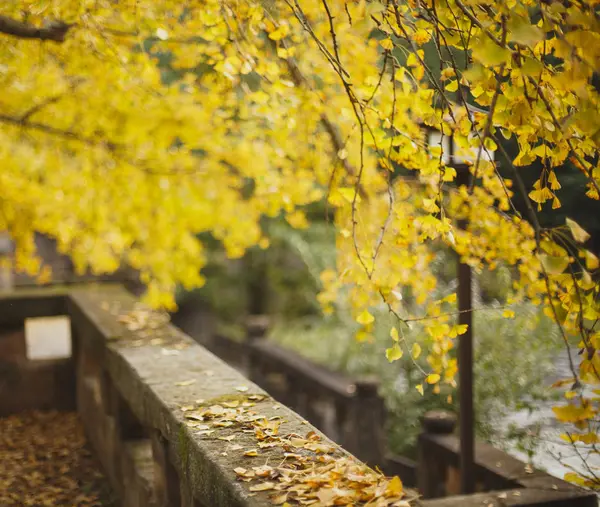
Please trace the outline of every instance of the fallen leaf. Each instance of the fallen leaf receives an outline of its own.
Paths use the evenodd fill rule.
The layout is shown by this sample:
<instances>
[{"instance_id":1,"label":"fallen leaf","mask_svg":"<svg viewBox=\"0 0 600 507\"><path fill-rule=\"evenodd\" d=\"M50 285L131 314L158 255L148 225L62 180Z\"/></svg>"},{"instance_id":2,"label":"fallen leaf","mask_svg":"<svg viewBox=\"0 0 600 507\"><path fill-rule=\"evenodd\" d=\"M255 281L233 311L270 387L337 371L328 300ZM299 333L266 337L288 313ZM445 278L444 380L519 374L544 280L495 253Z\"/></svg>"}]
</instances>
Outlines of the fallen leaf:
<instances>
[{"instance_id":1,"label":"fallen leaf","mask_svg":"<svg viewBox=\"0 0 600 507\"><path fill-rule=\"evenodd\" d=\"M398 476L394 476L388 484L386 491L387 495L396 496L402 495L403 491L403 484L401 480Z\"/></svg>"},{"instance_id":2,"label":"fallen leaf","mask_svg":"<svg viewBox=\"0 0 600 507\"><path fill-rule=\"evenodd\" d=\"M275 484L271 482L267 482L259 484L258 484L249 488L249 490L254 492L265 491L269 490L274 489Z\"/></svg>"},{"instance_id":3,"label":"fallen leaf","mask_svg":"<svg viewBox=\"0 0 600 507\"><path fill-rule=\"evenodd\" d=\"M279 505L286 504L288 495L289 494L285 493L283 494L282 494L272 498L272 503L275 505Z\"/></svg>"},{"instance_id":4,"label":"fallen leaf","mask_svg":"<svg viewBox=\"0 0 600 507\"><path fill-rule=\"evenodd\" d=\"M260 467L253 467L253 470L258 477L267 477L272 473L273 469L273 468L267 465L264 465Z\"/></svg>"},{"instance_id":5,"label":"fallen leaf","mask_svg":"<svg viewBox=\"0 0 600 507\"><path fill-rule=\"evenodd\" d=\"M320 502L324 504L329 504L333 501L339 496L333 488L322 488L317 492L317 496Z\"/></svg>"}]
</instances>

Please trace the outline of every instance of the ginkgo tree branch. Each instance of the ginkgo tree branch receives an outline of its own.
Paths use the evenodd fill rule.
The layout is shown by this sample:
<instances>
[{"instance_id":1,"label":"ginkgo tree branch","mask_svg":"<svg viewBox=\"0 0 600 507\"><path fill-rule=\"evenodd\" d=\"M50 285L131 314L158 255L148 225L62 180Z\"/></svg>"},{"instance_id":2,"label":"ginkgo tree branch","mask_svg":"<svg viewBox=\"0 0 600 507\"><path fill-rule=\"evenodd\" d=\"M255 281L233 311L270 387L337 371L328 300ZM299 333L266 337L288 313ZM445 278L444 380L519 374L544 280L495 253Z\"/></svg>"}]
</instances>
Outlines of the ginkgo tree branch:
<instances>
[{"instance_id":1,"label":"ginkgo tree branch","mask_svg":"<svg viewBox=\"0 0 600 507\"><path fill-rule=\"evenodd\" d=\"M0 122L6 123L25 128L42 132L55 136L93 146L103 145L110 150L115 150L119 145L109 141L99 141L95 139L83 136L73 131L62 129L42 123L29 121L27 117L31 115L27 113L24 117L16 117L0 114Z\"/></svg>"},{"instance_id":2,"label":"ginkgo tree branch","mask_svg":"<svg viewBox=\"0 0 600 507\"><path fill-rule=\"evenodd\" d=\"M21 116L20 120L21 124L27 121L34 115L40 111L47 106L55 103L61 100L65 96L62 93L57 95L49 97L43 101L33 106Z\"/></svg>"},{"instance_id":3,"label":"ginkgo tree branch","mask_svg":"<svg viewBox=\"0 0 600 507\"><path fill-rule=\"evenodd\" d=\"M30 39L49 40L56 42L64 42L67 33L73 25L57 20L48 21L41 27L25 22L19 21L0 14L0 33L20 38Z\"/></svg>"},{"instance_id":4,"label":"ginkgo tree branch","mask_svg":"<svg viewBox=\"0 0 600 507\"><path fill-rule=\"evenodd\" d=\"M540 245L542 232L542 228L536 213L528 196L526 188L521 176L512 161L506 149L500 141L495 135L490 133L490 137L495 141L501 152L511 172L524 201L528 216L531 224L535 232L535 238L538 251L540 250ZM551 311L560 333L566 348L569 367L574 379L578 380L577 370L572 355L565 329L561 323L556 309L552 303L550 303ZM548 273L541 263L542 277L546 287L546 292L551 302L553 294Z\"/></svg>"},{"instance_id":5,"label":"ginkgo tree branch","mask_svg":"<svg viewBox=\"0 0 600 507\"><path fill-rule=\"evenodd\" d=\"M564 138L571 152L581 167L581 169L597 192L600 194L600 188L593 175L591 169L588 169L585 162L577 152L570 138L566 136ZM563 126L557 117L548 99L539 83L534 79L530 77L529 81L536 89L540 98L542 101L546 109L550 115L555 128L561 131Z\"/></svg>"},{"instance_id":6,"label":"ginkgo tree branch","mask_svg":"<svg viewBox=\"0 0 600 507\"><path fill-rule=\"evenodd\" d=\"M144 172L151 175L167 176L178 175L186 175L195 174L196 170L186 171L181 171L176 169L168 170L157 170L152 167L143 165L143 161L134 160L124 155L127 149L126 145L117 143L112 141L96 139L82 135L74 131L62 129L43 123L30 121L28 118L34 112L35 106L20 117L16 117L0 114L0 123L4 123L44 133L54 137L60 138L77 142L93 147L100 147L106 149L114 157L130 165L137 167ZM222 160L221 162L235 172L237 169L230 164ZM54 102L56 98L52 97L48 102Z\"/></svg>"},{"instance_id":7,"label":"ginkgo tree branch","mask_svg":"<svg viewBox=\"0 0 600 507\"><path fill-rule=\"evenodd\" d=\"M356 176L357 172L355 167L350 164L346 157L339 156L345 148L346 144L342 138L336 124L330 119L326 112L323 112L320 117L321 124L329 136L336 155L341 162L348 175L352 176ZM306 78L292 57L288 57L284 59L293 82L297 86L310 87ZM358 187L359 195L366 198L366 193L363 187L359 183Z\"/></svg>"},{"instance_id":8,"label":"ginkgo tree branch","mask_svg":"<svg viewBox=\"0 0 600 507\"><path fill-rule=\"evenodd\" d=\"M466 17L467 16L472 23L479 28L497 45L502 48L506 47L506 42L501 40L497 37L472 13L469 10L460 0L455 0L456 4Z\"/></svg>"}]
</instances>

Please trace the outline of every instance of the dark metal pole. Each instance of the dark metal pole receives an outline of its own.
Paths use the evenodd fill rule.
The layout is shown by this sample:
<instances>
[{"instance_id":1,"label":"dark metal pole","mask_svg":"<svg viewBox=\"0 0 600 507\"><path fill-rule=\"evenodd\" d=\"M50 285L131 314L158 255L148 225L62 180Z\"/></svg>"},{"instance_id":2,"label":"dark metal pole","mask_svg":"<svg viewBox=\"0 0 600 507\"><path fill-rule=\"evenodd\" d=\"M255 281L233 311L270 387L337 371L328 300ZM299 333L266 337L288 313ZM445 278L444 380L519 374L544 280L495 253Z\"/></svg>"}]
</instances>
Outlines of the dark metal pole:
<instances>
[{"instance_id":1,"label":"dark metal pole","mask_svg":"<svg viewBox=\"0 0 600 507\"><path fill-rule=\"evenodd\" d=\"M459 355L458 359L459 373L459 393L460 411L459 415L460 433L460 477L461 493L466 494L474 492L474 419L473 396L473 345L472 290L471 286L472 278L472 272L469 265L461 263L459 257L458 262L458 292L457 296L459 315L459 324L466 324L469 329L459 338ZM457 184L462 185L469 185L470 175L468 168L457 168ZM461 220L458 225L463 229L467 227L467 220Z\"/></svg>"},{"instance_id":2,"label":"dark metal pole","mask_svg":"<svg viewBox=\"0 0 600 507\"><path fill-rule=\"evenodd\" d=\"M459 376L460 420L460 460L461 492L465 494L473 492L474 484L474 419L473 396L473 347L472 318L472 305L471 282L472 276L471 267L458 261L458 277L459 281L458 294L459 324L468 324L468 330L459 338Z\"/></svg>"}]
</instances>

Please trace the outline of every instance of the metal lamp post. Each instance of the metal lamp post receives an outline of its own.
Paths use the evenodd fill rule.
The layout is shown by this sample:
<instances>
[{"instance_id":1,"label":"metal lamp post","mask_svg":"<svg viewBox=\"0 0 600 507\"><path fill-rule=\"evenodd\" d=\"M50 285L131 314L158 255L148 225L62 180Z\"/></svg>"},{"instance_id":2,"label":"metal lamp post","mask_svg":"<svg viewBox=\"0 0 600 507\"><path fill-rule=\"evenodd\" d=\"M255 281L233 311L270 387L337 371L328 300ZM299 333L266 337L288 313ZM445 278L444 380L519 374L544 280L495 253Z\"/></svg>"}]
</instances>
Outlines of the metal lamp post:
<instances>
[{"instance_id":1,"label":"metal lamp post","mask_svg":"<svg viewBox=\"0 0 600 507\"><path fill-rule=\"evenodd\" d=\"M472 271L469 265L462 263L459 255L458 259L458 286L457 295L459 318L459 324L467 324L467 331L459 337L458 361L459 365L459 394L460 450L460 479L461 493L465 494L474 492L474 418L473 395L473 329L472 306ZM494 162L494 152L480 148L473 148L465 149L457 145L452 135L448 136L435 129L427 128L427 143L429 147L442 147L441 161L445 164L454 168L457 172L456 182L460 186L465 185L470 186L472 176L469 168L479 160ZM464 229L468 226L467 220L460 220L458 226Z\"/></svg>"}]
</instances>

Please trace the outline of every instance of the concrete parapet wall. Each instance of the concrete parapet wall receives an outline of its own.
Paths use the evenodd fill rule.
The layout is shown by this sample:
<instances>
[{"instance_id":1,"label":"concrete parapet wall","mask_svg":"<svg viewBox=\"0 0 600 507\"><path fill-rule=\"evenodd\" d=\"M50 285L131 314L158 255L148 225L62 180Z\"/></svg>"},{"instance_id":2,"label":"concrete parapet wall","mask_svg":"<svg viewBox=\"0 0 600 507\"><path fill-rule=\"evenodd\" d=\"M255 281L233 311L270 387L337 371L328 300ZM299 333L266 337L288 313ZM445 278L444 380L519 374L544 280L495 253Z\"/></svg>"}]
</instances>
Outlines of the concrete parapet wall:
<instances>
[{"instance_id":1,"label":"concrete parapet wall","mask_svg":"<svg viewBox=\"0 0 600 507\"><path fill-rule=\"evenodd\" d=\"M340 486L349 477L365 477L365 483L381 489L381 495L394 496L385 479L369 469L303 419L189 337L142 306L120 286L105 286L59 289L53 291L33 290L0 297L0 329L10 330L11 337L2 337L0 349L7 351L0 359L11 364L13 371L29 380L20 382L22 392L34 390L29 369L42 363L23 357L22 331L24 318L68 315L71 323L72 357L59 360L70 374L39 392L39 398L21 407L11 402L9 393L0 391L0 410L13 411L54 403L56 394L68 389L71 405L74 398L89 439L106 473L125 506L228 507L273 505L282 490L292 497L297 493L282 488L288 479L281 468L281 464L298 463L298 474L304 476L314 470L330 474L338 466L341 471ZM297 481L298 488L319 489ZM6 378L0 369L0 385Z\"/></svg>"}]
</instances>

